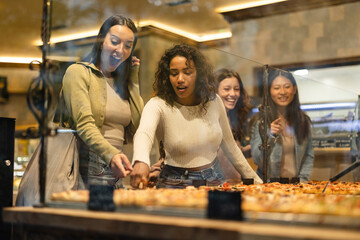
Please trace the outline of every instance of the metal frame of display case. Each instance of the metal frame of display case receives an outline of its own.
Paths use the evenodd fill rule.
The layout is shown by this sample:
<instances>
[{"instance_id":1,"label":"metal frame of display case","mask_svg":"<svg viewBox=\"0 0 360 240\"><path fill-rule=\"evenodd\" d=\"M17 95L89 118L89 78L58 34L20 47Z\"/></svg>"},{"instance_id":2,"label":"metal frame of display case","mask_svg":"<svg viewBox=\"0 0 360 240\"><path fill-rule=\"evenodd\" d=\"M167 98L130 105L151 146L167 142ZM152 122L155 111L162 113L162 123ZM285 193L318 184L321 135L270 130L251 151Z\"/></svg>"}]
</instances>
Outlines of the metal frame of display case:
<instances>
[{"instance_id":1,"label":"metal frame of display case","mask_svg":"<svg viewBox=\"0 0 360 240\"><path fill-rule=\"evenodd\" d=\"M50 130L48 126L49 121L49 117L48 115L50 107L53 101L52 92L52 87L49 80L49 74L50 64L47 58L47 53L49 49L50 33L50 22L49 18L50 12L50 0L43 0L43 12L41 30L41 38L43 43L41 47L42 55L42 61L40 64L40 72L39 77L31 81L27 95L27 102L29 107L39 124L40 145L41 143L39 162L39 179L40 201L38 207L45 207L46 172L47 160L47 136L50 135ZM32 68L32 62L29 67Z\"/></svg>"}]
</instances>

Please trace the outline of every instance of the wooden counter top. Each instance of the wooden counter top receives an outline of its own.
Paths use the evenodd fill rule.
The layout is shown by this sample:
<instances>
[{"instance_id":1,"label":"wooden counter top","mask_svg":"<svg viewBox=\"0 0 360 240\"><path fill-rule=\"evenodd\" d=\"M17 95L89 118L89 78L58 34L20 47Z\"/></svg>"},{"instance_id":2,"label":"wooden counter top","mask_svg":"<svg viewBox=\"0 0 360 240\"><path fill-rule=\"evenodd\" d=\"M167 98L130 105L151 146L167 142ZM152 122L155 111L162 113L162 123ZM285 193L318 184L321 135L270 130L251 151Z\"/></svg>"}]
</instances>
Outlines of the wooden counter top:
<instances>
[{"instance_id":1,"label":"wooden counter top","mask_svg":"<svg viewBox=\"0 0 360 240\"><path fill-rule=\"evenodd\" d=\"M349 155L350 153L350 148L314 148L314 153L317 154L342 154Z\"/></svg>"},{"instance_id":2,"label":"wooden counter top","mask_svg":"<svg viewBox=\"0 0 360 240\"><path fill-rule=\"evenodd\" d=\"M17 207L3 208L3 217L4 221L17 225L24 226L38 227L38 229L43 229L50 228L71 231L77 231L83 233L93 233L114 236L127 236L133 239L205 239L209 240L214 239L324 239L360 239L360 231L341 229L284 225L247 222L227 221L180 217L162 216L142 214L117 213L100 212L84 210L49 208Z\"/></svg>"},{"instance_id":3,"label":"wooden counter top","mask_svg":"<svg viewBox=\"0 0 360 240\"><path fill-rule=\"evenodd\" d=\"M351 159L350 152L350 148L314 148L314 163L313 170L311 178L313 180L326 181L348 167L352 164ZM357 174L353 171L339 179L339 181L354 181L354 177L353 174Z\"/></svg>"}]
</instances>

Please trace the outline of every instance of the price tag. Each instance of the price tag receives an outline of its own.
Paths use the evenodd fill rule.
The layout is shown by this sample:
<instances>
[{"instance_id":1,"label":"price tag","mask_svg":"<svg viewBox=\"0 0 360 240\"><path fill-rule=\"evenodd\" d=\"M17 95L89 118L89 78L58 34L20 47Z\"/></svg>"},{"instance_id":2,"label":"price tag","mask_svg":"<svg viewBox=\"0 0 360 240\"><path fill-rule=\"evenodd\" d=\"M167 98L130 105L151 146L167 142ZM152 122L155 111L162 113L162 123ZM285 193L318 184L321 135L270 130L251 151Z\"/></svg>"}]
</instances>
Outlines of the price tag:
<instances>
[{"instance_id":1,"label":"price tag","mask_svg":"<svg viewBox=\"0 0 360 240\"><path fill-rule=\"evenodd\" d=\"M192 180L192 185L195 187L206 186L207 185L207 181L205 180Z\"/></svg>"},{"instance_id":2,"label":"price tag","mask_svg":"<svg viewBox=\"0 0 360 240\"><path fill-rule=\"evenodd\" d=\"M250 185L254 184L254 179L252 178L243 178L242 180L244 185Z\"/></svg>"},{"instance_id":3,"label":"price tag","mask_svg":"<svg viewBox=\"0 0 360 240\"><path fill-rule=\"evenodd\" d=\"M115 205L113 201L113 196L114 188L113 186L105 185L90 185L89 191L90 193L88 205L88 209L90 210L103 211L114 211L115 209Z\"/></svg>"},{"instance_id":4,"label":"price tag","mask_svg":"<svg viewBox=\"0 0 360 240\"><path fill-rule=\"evenodd\" d=\"M294 178L291 178L291 184L299 184L300 182L300 178L296 177L292 177Z\"/></svg>"},{"instance_id":5,"label":"price tag","mask_svg":"<svg viewBox=\"0 0 360 240\"><path fill-rule=\"evenodd\" d=\"M241 192L235 192L213 191L208 191L208 205L207 214L208 218L213 219L236 220L243 220L241 205Z\"/></svg>"},{"instance_id":6,"label":"price tag","mask_svg":"<svg viewBox=\"0 0 360 240\"><path fill-rule=\"evenodd\" d=\"M289 184L290 183L290 179L288 178L280 178L280 183L285 184Z\"/></svg>"},{"instance_id":7,"label":"price tag","mask_svg":"<svg viewBox=\"0 0 360 240\"><path fill-rule=\"evenodd\" d=\"M270 183L275 182L280 182L280 178L272 177L274 178L270 178Z\"/></svg>"}]
</instances>

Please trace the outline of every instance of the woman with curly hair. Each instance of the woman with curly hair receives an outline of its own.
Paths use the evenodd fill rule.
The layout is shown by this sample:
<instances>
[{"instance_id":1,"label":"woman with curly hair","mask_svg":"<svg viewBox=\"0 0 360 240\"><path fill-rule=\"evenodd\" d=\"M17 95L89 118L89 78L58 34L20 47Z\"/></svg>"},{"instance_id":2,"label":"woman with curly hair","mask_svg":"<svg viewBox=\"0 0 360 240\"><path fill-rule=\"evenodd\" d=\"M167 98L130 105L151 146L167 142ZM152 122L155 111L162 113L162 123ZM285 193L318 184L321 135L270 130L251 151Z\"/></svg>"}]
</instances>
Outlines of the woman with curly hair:
<instances>
[{"instance_id":1,"label":"woman with curly hair","mask_svg":"<svg viewBox=\"0 0 360 240\"><path fill-rule=\"evenodd\" d=\"M265 124L265 100L260 108L259 113L253 117L251 131L251 147L254 161L258 166L257 173L263 178L264 169L263 164L263 153L259 147L263 144L264 134L268 135L268 144L270 147L270 153L267 172L267 177L266 182L271 178L300 178L301 182L309 181L313 167L314 155L311 134L311 121L307 114L300 109L299 93L295 79L292 74L286 71L278 69L270 69L268 77L269 81L268 85L269 107L267 122ZM266 126L270 129L266 134Z\"/></svg>"},{"instance_id":2,"label":"woman with curly hair","mask_svg":"<svg viewBox=\"0 0 360 240\"><path fill-rule=\"evenodd\" d=\"M139 187L140 182L147 182L149 174L150 164L149 156L155 137L163 143L165 154L164 166L161 170L156 187L182 188L189 185L200 184L219 184L224 182L225 178L216 156L220 146L227 155L239 173L246 178L254 178L256 183L261 183L261 180L252 169L236 144L233 137L227 118L225 109L220 97L216 95L216 85L212 66L201 52L193 47L181 44L167 50L160 60L153 85L155 96L145 105L139 128L134 137L133 169L130 182L133 187Z\"/></svg>"},{"instance_id":3,"label":"woman with curly hair","mask_svg":"<svg viewBox=\"0 0 360 240\"><path fill-rule=\"evenodd\" d=\"M238 73L230 69L226 68L221 68L215 72L215 78L217 82L218 88L218 94L222 100L224 104L227 114L232 132L235 140L237 144L243 153L245 157L251 157L251 145L246 143L245 136L245 127L247 119L252 107L250 103L250 98L245 89L242 81ZM237 181L241 179L239 174L228 159L226 157L221 149L219 149L218 156L221 166L224 171L227 181Z\"/></svg>"}]
</instances>

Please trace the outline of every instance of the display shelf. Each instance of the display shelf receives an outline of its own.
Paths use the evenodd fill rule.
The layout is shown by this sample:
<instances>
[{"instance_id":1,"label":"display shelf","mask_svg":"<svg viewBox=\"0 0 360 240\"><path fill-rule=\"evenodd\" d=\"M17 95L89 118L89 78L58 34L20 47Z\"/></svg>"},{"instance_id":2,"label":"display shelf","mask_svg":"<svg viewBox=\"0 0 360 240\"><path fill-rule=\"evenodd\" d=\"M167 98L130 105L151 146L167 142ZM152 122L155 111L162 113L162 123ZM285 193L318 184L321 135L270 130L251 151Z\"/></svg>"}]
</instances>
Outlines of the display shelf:
<instances>
[{"instance_id":1,"label":"display shelf","mask_svg":"<svg viewBox=\"0 0 360 240\"><path fill-rule=\"evenodd\" d=\"M126 239L236 239L241 239L245 240L250 239L304 239L360 239L360 231L357 229L347 229L320 226L313 224L310 226L301 226L289 224L267 223L261 223L250 221L235 221L213 220L202 218L196 218L154 215L143 213L135 214L131 213L107 212L91 211L75 209L45 208L21 207L5 208L3 214L4 221L15 224L15 230L21 230L20 240L30 236L51 237L57 239L94 239L98 238L105 239L119 239L120 236Z\"/></svg>"},{"instance_id":2,"label":"display shelf","mask_svg":"<svg viewBox=\"0 0 360 240\"><path fill-rule=\"evenodd\" d=\"M313 225L340 228L356 229L360 228L360 218L352 216L342 216L336 215L314 214L294 213L264 212L244 211L243 214L244 222L273 223L288 225L308 226ZM136 214L145 214L163 216L185 217L207 219L207 209L195 208L174 207L154 206L147 206L143 207L137 206L117 206L115 212L119 213ZM87 210L87 203L80 203L56 201L47 202L48 207L67 209Z\"/></svg>"}]
</instances>

